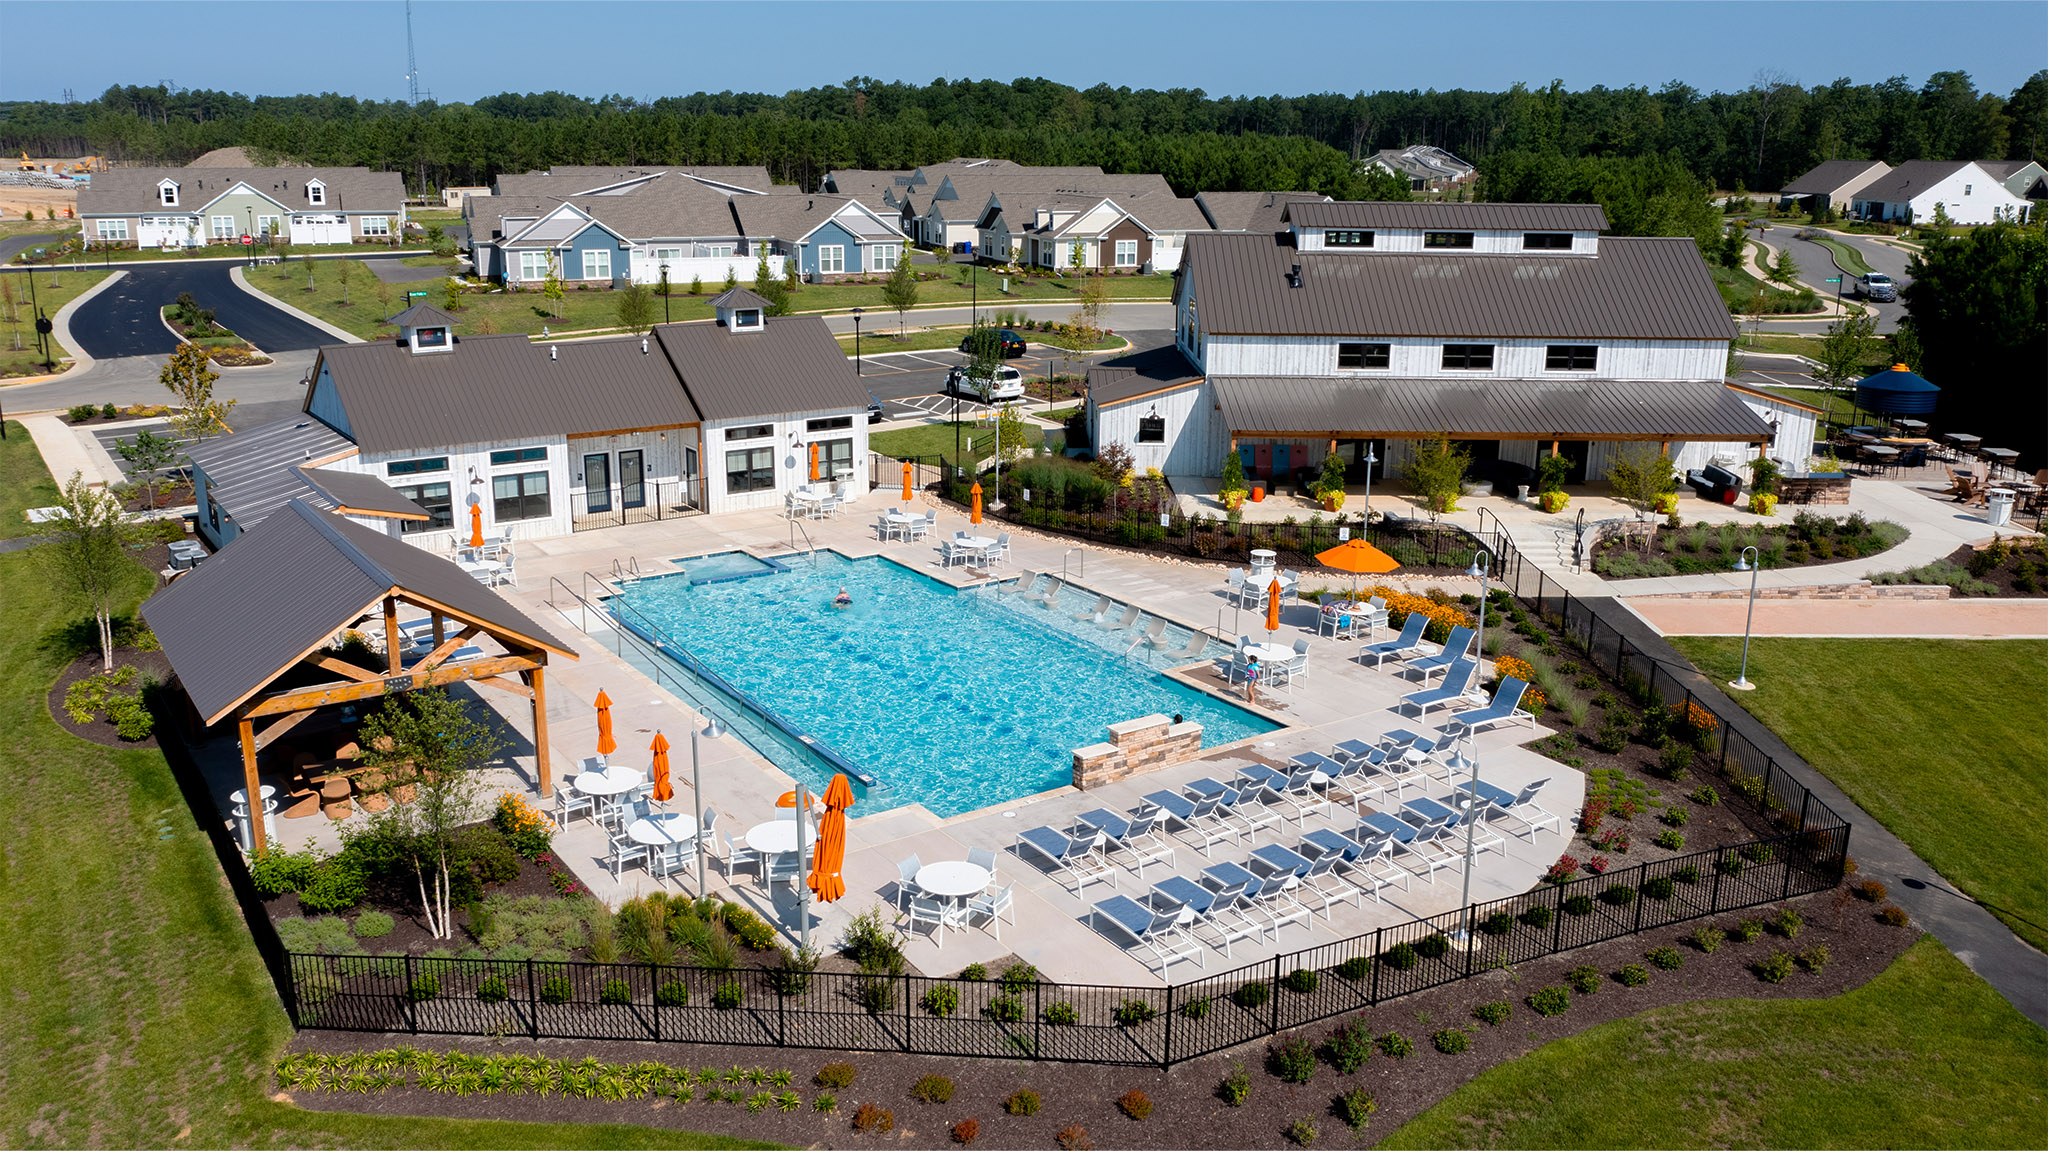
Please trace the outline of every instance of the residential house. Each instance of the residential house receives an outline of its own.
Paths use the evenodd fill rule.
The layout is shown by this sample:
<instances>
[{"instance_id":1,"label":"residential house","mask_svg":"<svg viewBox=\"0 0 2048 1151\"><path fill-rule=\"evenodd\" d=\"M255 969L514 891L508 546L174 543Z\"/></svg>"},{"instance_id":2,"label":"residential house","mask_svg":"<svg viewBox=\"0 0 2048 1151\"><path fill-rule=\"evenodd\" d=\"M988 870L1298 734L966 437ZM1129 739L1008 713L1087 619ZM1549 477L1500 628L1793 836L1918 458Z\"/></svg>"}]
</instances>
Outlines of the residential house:
<instances>
[{"instance_id":1,"label":"residential house","mask_svg":"<svg viewBox=\"0 0 2048 1151\"><path fill-rule=\"evenodd\" d=\"M1999 181L2012 194L2031 201L2048 199L2048 172L2040 163L2030 160L1979 160L1976 164Z\"/></svg>"},{"instance_id":2,"label":"residential house","mask_svg":"<svg viewBox=\"0 0 2048 1151\"><path fill-rule=\"evenodd\" d=\"M547 169L519 175L501 174L493 185L502 194L507 194L507 181L553 178L580 183L587 187L613 185L649 175L670 174L728 194L765 194L781 190L795 190L786 186L781 189L774 185L766 168L761 166L703 166L669 165L615 166L557 165Z\"/></svg>"},{"instance_id":3,"label":"residential house","mask_svg":"<svg viewBox=\"0 0 2048 1151\"><path fill-rule=\"evenodd\" d=\"M816 195L734 196L731 204L742 234L757 252L764 243L773 256L796 261L800 276L811 283L855 277L885 275L894 270L907 242L895 215L851 197Z\"/></svg>"},{"instance_id":4,"label":"residential house","mask_svg":"<svg viewBox=\"0 0 2048 1151\"><path fill-rule=\"evenodd\" d=\"M1178 267L1188 234L1208 230L1208 219L1193 200L1174 197L1170 191L1150 190L1103 193L1055 190L1050 192L999 192L992 194L980 220L978 258L1056 269L1079 268L1131 272L1169 272Z\"/></svg>"},{"instance_id":5,"label":"residential house","mask_svg":"<svg viewBox=\"0 0 2048 1151\"><path fill-rule=\"evenodd\" d=\"M1851 213L1862 220L1926 223L1934 218L1936 205L1941 205L1949 220L1958 224L1986 224L2001 218L2026 220L2033 204L2023 196L2012 192L1997 176L1976 161L1908 161L1853 193Z\"/></svg>"},{"instance_id":6,"label":"residential house","mask_svg":"<svg viewBox=\"0 0 2048 1151\"><path fill-rule=\"evenodd\" d=\"M1306 474L1333 451L1358 475L1370 449L1382 474L1400 474L1417 442L1446 434L1470 450L1484 474L1495 460L1530 469L1541 452L1569 459L1573 480L1603 478L1622 444L1647 442L1683 469L1764 449L1789 462L1803 462L1811 447L1812 412L1731 389L1723 380L1733 326L1697 248L1688 238L1605 238L1606 215L1598 205L1333 202L1289 204L1284 234L1198 234L1191 237L1174 296L1177 361L1091 371L1087 415L1094 444L1127 443L1140 463L1174 475L1215 476L1235 451L1251 475L1283 481Z\"/></svg>"},{"instance_id":7,"label":"residential house","mask_svg":"<svg viewBox=\"0 0 2048 1151\"><path fill-rule=\"evenodd\" d=\"M612 286L630 281L658 285L666 275L671 285L686 285L693 279L721 285L730 272L737 279L751 280L757 271L757 259L732 206L735 200L778 200L781 196L736 196L689 181L648 178L621 192L604 185L567 199L523 193L470 200L466 205L472 255L478 275L510 285L536 286L552 271L566 280ZM781 257L771 257L771 271L782 275ZM556 177L521 177L505 179L555 181Z\"/></svg>"},{"instance_id":8,"label":"residential house","mask_svg":"<svg viewBox=\"0 0 2048 1151\"><path fill-rule=\"evenodd\" d=\"M1868 160L1831 160L1823 162L1786 185L1780 192L1780 208L1796 206L1810 214L1821 197L1835 212L1849 212L1857 192L1874 181L1891 173L1890 166L1880 161Z\"/></svg>"},{"instance_id":9,"label":"residential house","mask_svg":"<svg viewBox=\"0 0 2048 1151\"><path fill-rule=\"evenodd\" d=\"M191 168L187 167L116 168L96 175L89 186L80 186L78 213L88 242L152 248L180 248L216 244L239 244L244 235L298 245L323 245L389 241L403 232L406 219L404 186L399 174L352 167Z\"/></svg>"},{"instance_id":10,"label":"residential house","mask_svg":"<svg viewBox=\"0 0 2048 1151\"><path fill-rule=\"evenodd\" d=\"M1442 191L1471 183L1477 176L1475 167L1441 148L1428 145L1416 145L1403 149L1384 149L1363 160L1360 165L1363 169L1389 172L1406 178L1412 191Z\"/></svg>"},{"instance_id":11,"label":"residential house","mask_svg":"<svg viewBox=\"0 0 2048 1151\"><path fill-rule=\"evenodd\" d=\"M1294 203L1327 202L1332 198L1322 194L1303 192L1199 192L1194 198L1213 230L1218 232L1257 233L1271 235L1287 229L1284 219L1288 207Z\"/></svg>"}]
</instances>

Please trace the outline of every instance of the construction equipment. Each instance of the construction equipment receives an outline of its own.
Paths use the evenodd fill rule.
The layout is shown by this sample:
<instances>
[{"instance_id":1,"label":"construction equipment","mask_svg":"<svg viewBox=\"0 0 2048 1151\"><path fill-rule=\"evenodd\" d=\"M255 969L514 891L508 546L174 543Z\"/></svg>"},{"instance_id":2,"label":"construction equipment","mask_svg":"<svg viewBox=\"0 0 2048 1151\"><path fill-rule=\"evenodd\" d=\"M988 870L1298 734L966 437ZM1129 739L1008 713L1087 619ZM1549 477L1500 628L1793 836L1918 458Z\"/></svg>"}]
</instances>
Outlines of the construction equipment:
<instances>
[{"instance_id":1,"label":"construction equipment","mask_svg":"<svg viewBox=\"0 0 2048 1151\"><path fill-rule=\"evenodd\" d=\"M28 172L39 171L38 167L30 158L24 149L20 154L20 159L17 170Z\"/></svg>"}]
</instances>

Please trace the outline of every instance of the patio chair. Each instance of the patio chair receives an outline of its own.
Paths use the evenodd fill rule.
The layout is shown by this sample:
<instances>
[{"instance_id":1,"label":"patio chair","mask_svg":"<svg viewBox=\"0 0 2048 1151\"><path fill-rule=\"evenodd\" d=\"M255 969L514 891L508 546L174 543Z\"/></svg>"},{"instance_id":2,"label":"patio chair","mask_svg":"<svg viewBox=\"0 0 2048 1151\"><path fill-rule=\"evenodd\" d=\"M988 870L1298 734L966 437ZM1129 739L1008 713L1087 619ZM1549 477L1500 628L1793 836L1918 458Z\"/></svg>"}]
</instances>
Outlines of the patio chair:
<instances>
[{"instance_id":1,"label":"patio chair","mask_svg":"<svg viewBox=\"0 0 2048 1151\"><path fill-rule=\"evenodd\" d=\"M610 867L615 880L624 866L637 862L646 865L649 857L648 846L620 836L611 836L610 841Z\"/></svg>"},{"instance_id":2,"label":"patio chair","mask_svg":"<svg viewBox=\"0 0 2048 1151\"><path fill-rule=\"evenodd\" d=\"M1113 855L1129 866L1142 879L1144 866L1153 863L1164 863L1171 868L1175 864L1174 847L1157 833L1158 817L1151 815L1135 817L1124 826L1120 834L1108 828L1099 829L1106 847L1106 856Z\"/></svg>"},{"instance_id":3,"label":"patio chair","mask_svg":"<svg viewBox=\"0 0 2048 1151\"><path fill-rule=\"evenodd\" d=\"M595 819L596 807L592 797L577 791L571 785L559 780L555 782L556 817L564 827L578 811Z\"/></svg>"},{"instance_id":4,"label":"patio chair","mask_svg":"<svg viewBox=\"0 0 2048 1151\"><path fill-rule=\"evenodd\" d=\"M1016 845L1020 859L1028 853L1043 859L1054 876L1073 881L1075 894L1079 895L1089 882L1106 879L1112 886L1116 886L1116 871L1095 848L1095 838L1071 838L1048 825L1018 833Z\"/></svg>"},{"instance_id":5,"label":"patio chair","mask_svg":"<svg viewBox=\"0 0 2048 1151\"><path fill-rule=\"evenodd\" d=\"M1451 848L1447 841L1456 820L1453 816L1426 823L1407 844L1396 842L1394 849L1397 860L1410 871L1434 885L1433 875L1436 870L1448 868L1462 862L1462 853Z\"/></svg>"},{"instance_id":6,"label":"patio chair","mask_svg":"<svg viewBox=\"0 0 2048 1151\"><path fill-rule=\"evenodd\" d=\"M1404 658L1408 655L1420 651L1423 633L1429 621L1421 612L1411 612L1407 618L1400 635L1393 639L1371 644L1361 648L1356 658L1363 664L1369 657L1376 667L1382 665L1385 659L1391 657Z\"/></svg>"},{"instance_id":7,"label":"patio chair","mask_svg":"<svg viewBox=\"0 0 2048 1151\"><path fill-rule=\"evenodd\" d=\"M1163 909L1137 901L1120 894L1095 904L1092 918L1105 935L1128 952L1146 952L1155 960L1162 978L1170 963L1191 958L1203 967L1204 954L1200 944L1179 925L1180 906L1176 904Z\"/></svg>"},{"instance_id":8,"label":"patio chair","mask_svg":"<svg viewBox=\"0 0 2048 1151\"><path fill-rule=\"evenodd\" d=\"M917 891L915 877L922 866L918 855L914 854L906 859L898 862L897 903L900 911L905 905L905 900Z\"/></svg>"},{"instance_id":9,"label":"patio chair","mask_svg":"<svg viewBox=\"0 0 2048 1151\"><path fill-rule=\"evenodd\" d=\"M1233 568L1226 571L1226 594L1234 606L1242 606L1241 601L1249 592L1246 573L1243 569Z\"/></svg>"},{"instance_id":10,"label":"patio chair","mask_svg":"<svg viewBox=\"0 0 2048 1151\"><path fill-rule=\"evenodd\" d=\"M1241 831L1221 815L1220 800L1214 798L1196 799L1163 790L1145 795L1137 810L1142 814L1156 814L1165 830L1207 857L1211 845L1227 839L1234 842L1241 838Z\"/></svg>"},{"instance_id":11,"label":"patio chair","mask_svg":"<svg viewBox=\"0 0 2048 1151\"><path fill-rule=\"evenodd\" d=\"M694 865L698 848L697 841L693 839L651 851L648 864L650 872L661 879L678 872L688 872Z\"/></svg>"},{"instance_id":12,"label":"patio chair","mask_svg":"<svg viewBox=\"0 0 2048 1151\"><path fill-rule=\"evenodd\" d=\"M1533 731L1536 725L1532 713L1519 708L1519 702L1528 686L1523 680L1510 676L1503 680L1495 692L1491 703L1483 708L1454 713L1442 730L1473 734L1499 724L1525 719Z\"/></svg>"},{"instance_id":13,"label":"patio chair","mask_svg":"<svg viewBox=\"0 0 2048 1151\"><path fill-rule=\"evenodd\" d=\"M1537 830L1546 824L1558 829L1559 834L1563 834L1561 818L1536 803L1537 796L1551 780L1547 777L1535 781L1521 789L1512 801L1504 805L1496 804L1494 810L1504 817L1513 818L1528 828L1532 842Z\"/></svg>"},{"instance_id":14,"label":"patio chair","mask_svg":"<svg viewBox=\"0 0 2048 1151\"><path fill-rule=\"evenodd\" d=\"M967 923L967 909L924 896L914 896L910 901L908 912L909 916L904 929L907 934L914 934L918 926L925 925L932 927L932 939L936 946L942 951L944 934L947 929L965 930Z\"/></svg>"},{"instance_id":15,"label":"patio chair","mask_svg":"<svg viewBox=\"0 0 2048 1151\"><path fill-rule=\"evenodd\" d=\"M1166 623L1162 618L1154 617L1146 628L1135 635L1122 653L1127 656L1141 645L1150 645L1162 640Z\"/></svg>"},{"instance_id":16,"label":"patio chair","mask_svg":"<svg viewBox=\"0 0 2048 1151\"><path fill-rule=\"evenodd\" d=\"M997 853L991 849L975 848L968 851L967 862L973 865L981 867L994 875L998 859Z\"/></svg>"},{"instance_id":17,"label":"patio chair","mask_svg":"<svg viewBox=\"0 0 2048 1151\"><path fill-rule=\"evenodd\" d=\"M1347 900L1362 908L1359 891L1335 871L1343 856L1337 853L1326 853L1316 858L1308 871L1296 880L1291 891L1293 897L1328 920L1331 906Z\"/></svg>"},{"instance_id":18,"label":"patio chair","mask_svg":"<svg viewBox=\"0 0 2048 1151\"><path fill-rule=\"evenodd\" d=\"M1299 590L1302 580L1301 573L1291 569L1280 571L1279 576L1281 584L1281 600L1283 604L1290 602L1299 602Z\"/></svg>"},{"instance_id":19,"label":"patio chair","mask_svg":"<svg viewBox=\"0 0 2048 1151\"><path fill-rule=\"evenodd\" d=\"M1128 606L1122 617L1112 624L1106 615L1103 618L1103 627L1110 632L1116 632L1126 630L1137 621L1141 614L1141 610L1134 606Z\"/></svg>"},{"instance_id":20,"label":"patio chair","mask_svg":"<svg viewBox=\"0 0 2048 1151\"><path fill-rule=\"evenodd\" d=\"M1059 594L1065 584L1058 578L1049 578L1047 590L1041 594L1027 597L1048 610L1057 609L1059 600Z\"/></svg>"},{"instance_id":21,"label":"patio chair","mask_svg":"<svg viewBox=\"0 0 2048 1151\"><path fill-rule=\"evenodd\" d=\"M985 917L993 935L1000 943L1000 921L1005 916L1014 926L1015 918L1013 895L1014 884L1003 884L1002 886L970 899L965 908L965 915L970 927L975 916Z\"/></svg>"},{"instance_id":22,"label":"patio chair","mask_svg":"<svg viewBox=\"0 0 2048 1151\"><path fill-rule=\"evenodd\" d=\"M1447 670L1459 660L1470 657L1475 635L1473 628L1454 627L1446 641L1436 654L1419 658L1411 658L1404 663L1403 672L1415 672L1425 683L1430 676Z\"/></svg>"},{"instance_id":23,"label":"patio chair","mask_svg":"<svg viewBox=\"0 0 2048 1151\"><path fill-rule=\"evenodd\" d=\"M758 870L761 866L761 854L736 842L729 832L720 833L725 845L724 870L729 883L739 867L753 864Z\"/></svg>"},{"instance_id":24,"label":"patio chair","mask_svg":"<svg viewBox=\"0 0 2048 1151\"><path fill-rule=\"evenodd\" d=\"M765 855L763 886L770 889L778 881L787 880L794 891L804 875L804 852L792 851Z\"/></svg>"},{"instance_id":25,"label":"patio chair","mask_svg":"<svg viewBox=\"0 0 2048 1151\"><path fill-rule=\"evenodd\" d=\"M922 520L913 519L907 526L908 538L912 540L927 538L936 531L937 511L929 511Z\"/></svg>"},{"instance_id":26,"label":"patio chair","mask_svg":"<svg viewBox=\"0 0 2048 1151\"><path fill-rule=\"evenodd\" d=\"M1279 662L1274 669L1278 676L1290 687L1299 679L1306 679L1308 673L1309 641L1304 638L1296 640L1293 646L1294 655L1289 659Z\"/></svg>"},{"instance_id":27,"label":"patio chair","mask_svg":"<svg viewBox=\"0 0 2048 1151\"><path fill-rule=\"evenodd\" d=\"M1106 595L1098 595L1093 606L1085 610L1072 614L1071 618L1077 623L1092 620L1101 621L1109 610L1113 601Z\"/></svg>"},{"instance_id":28,"label":"patio chair","mask_svg":"<svg viewBox=\"0 0 2048 1151\"><path fill-rule=\"evenodd\" d=\"M997 544L991 555L991 559L997 562L1009 559L1011 549L1012 533L1000 532L997 537Z\"/></svg>"},{"instance_id":29,"label":"patio chair","mask_svg":"<svg viewBox=\"0 0 2048 1151\"><path fill-rule=\"evenodd\" d=\"M1405 892L1411 890L1411 872L1395 864L1392 859L1393 840L1389 835L1379 834L1365 839L1362 852L1350 860L1338 864L1337 869L1349 883L1363 895L1370 895L1378 903L1384 903L1381 891L1398 880Z\"/></svg>"},{"instance_id":30,"label":"patio chair","mask_svg":"<svg viewBox=\"0 0 2048 1151\"><path fill-rule=\"evenodd\" d=\"M883 542L887 542L896 537L897 533L895 525L890 522L887 514L877 513L875 525L879 539Z\"/></svg>"},{"instance_id":31,"label":"patio chair","mask_svg":"<svg viewBox=\"0 0 2048 1151\"><path fill-rule=\"evenodd\" d=\"M996 593L999 599L1022 593L1029 593L1037 578L1037 573L1030 569L1023 569L1016 580L997 584Z\"/></svg>"},{"instance_id":32,"label":"patio chair","mask_svg":"<svg viewBox=\"0 0 2048 1151\"><path fill-rule=\"evenodd\" d=\"M1436 707L1453 705L1472 697L1472 684L1477 674L1477 660L1464 657L1452 664L1441 686L1412 693L1403 697L1395 709L1405 714L1407 708L1414 707L1418 716L1425 716Z\"/></svg>"}]
</instances>

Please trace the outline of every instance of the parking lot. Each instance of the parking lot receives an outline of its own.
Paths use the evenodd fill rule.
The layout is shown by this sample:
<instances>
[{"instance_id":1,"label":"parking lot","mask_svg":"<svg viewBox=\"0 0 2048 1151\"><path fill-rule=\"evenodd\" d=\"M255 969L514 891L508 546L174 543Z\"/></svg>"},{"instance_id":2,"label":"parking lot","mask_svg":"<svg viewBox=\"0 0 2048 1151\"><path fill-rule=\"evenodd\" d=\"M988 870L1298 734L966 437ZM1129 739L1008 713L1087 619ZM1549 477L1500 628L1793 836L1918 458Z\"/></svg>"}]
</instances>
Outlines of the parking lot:
<instances>
[{"instance_id":1,"label":"parking lot","mask_svg":"<svg viewBox=\"0 0 2048 1151\"><path fill-rule=\"evenodd\" d=\"M956 350L931 350L914 352L866 354L861 367L861 381L883 405L886 417L892 420L927 417L952 418L957 398L945 394L945 380L950 369L965 362L966 357ZM1026 355L1005 361L1020 371L1026 379L1042 379L1053 372L1083 370L1077 365L1070 367L1058 350L1030 343ZM1172 340L1171 331L1140 331L1120 333L1133 344L1133 352L1164 346ZM957 410L963 419L986 414L987 408L976 401L959 397Z\"/></svg>"}]
</instances>

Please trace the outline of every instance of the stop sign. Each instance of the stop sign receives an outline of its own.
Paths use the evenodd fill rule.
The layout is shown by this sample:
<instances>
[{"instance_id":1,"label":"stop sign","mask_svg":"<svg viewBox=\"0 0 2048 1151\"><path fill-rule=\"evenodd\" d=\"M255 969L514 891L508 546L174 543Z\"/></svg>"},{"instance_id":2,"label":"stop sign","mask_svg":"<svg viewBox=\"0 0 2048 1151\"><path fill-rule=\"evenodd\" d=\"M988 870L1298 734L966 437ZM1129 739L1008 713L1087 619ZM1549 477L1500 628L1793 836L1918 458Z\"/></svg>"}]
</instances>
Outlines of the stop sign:
<instances>
[{"instance_id":1,"label":"stop sign","mask_svg":"<svg viewBox=\"0 0 2048 1151\"><path fill-rule=\"evenodd\" d=\"M240 238L240 242L244 245L253 245L253 239L251 235L243 234Z\"/></svg>"}]
</instances>

